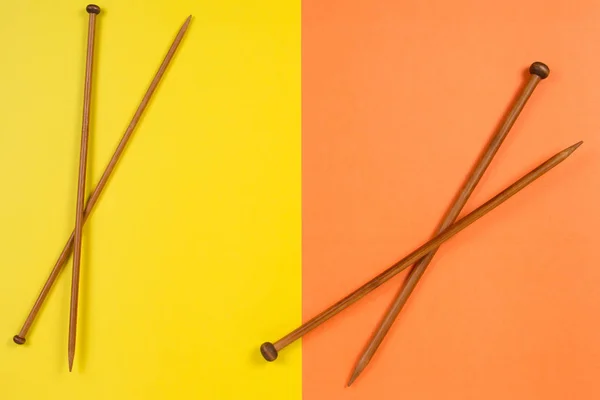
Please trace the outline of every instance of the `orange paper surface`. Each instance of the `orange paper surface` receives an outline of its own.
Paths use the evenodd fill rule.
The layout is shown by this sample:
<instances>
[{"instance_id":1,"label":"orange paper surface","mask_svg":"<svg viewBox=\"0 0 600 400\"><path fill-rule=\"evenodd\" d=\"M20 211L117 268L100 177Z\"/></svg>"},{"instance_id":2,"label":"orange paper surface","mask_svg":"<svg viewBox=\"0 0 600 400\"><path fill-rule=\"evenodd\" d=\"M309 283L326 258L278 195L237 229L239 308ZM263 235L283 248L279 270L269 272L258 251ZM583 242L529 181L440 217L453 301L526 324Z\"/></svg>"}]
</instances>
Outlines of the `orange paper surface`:
<instances>
[{"instance_id":1,"label":"orange paper surface","mask_svg":"<svg viewBox=\"0 0 600 400\"><path fill-rule=\"evenodd\" d=\"M600 290L600 239L596 233L600 220L600 60L597 49L600 38L600 2L518 1L430 1L424 2L303 0L303 317L306 321L429 239L528 76L527 69L534 60L547 63L551 70L549 78L541 82L465 208L469 212L558 151L582 139L586 143L565 162L444 245L419 284L371 364L351 388L344 387L356 361L407 274L403 273L303 339L303 393L305 400L330 399L600 399Z\"/></svg>"}]
</instances>

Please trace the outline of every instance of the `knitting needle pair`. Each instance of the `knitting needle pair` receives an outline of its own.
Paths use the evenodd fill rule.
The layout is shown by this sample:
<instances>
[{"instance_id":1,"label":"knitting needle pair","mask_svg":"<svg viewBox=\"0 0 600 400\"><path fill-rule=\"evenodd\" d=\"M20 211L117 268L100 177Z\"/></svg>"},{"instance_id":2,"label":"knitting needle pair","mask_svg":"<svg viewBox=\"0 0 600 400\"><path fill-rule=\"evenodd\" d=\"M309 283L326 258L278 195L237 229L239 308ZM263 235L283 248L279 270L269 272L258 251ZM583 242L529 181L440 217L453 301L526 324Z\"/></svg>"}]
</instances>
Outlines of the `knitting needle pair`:
<instances>
[{"instance_id":1,"label":"knitting needle pair","mask_svg":"<svg viewBox=\"0 0 600 400\"><path fill-rule=\"evenodd\" d=\"M13 341L20 345L24 344L28 333L51 289L73 251L73 266L69 328L69 341L68 348L69 370L72 370L75 352L79 289L79 279L81 264L81 251L83 227L97 202L137 125L181 42L191 21L191 15L185 20L148 88L115 151L98 183L89 197L84 207L86 169L91 103L91 93L96 17L100 12L100 7L91 3L85 8L89 15L88 33L82 129L77 197L75 230L69 238L31 310L18 334L13 337Z\"/></svg>"},{"instance_id":2,"label":"knitting needle pair","mask_svg":"<svg viewBox=\"0 0 600 400\"><path fill-rule=\"evenodd\" d=\"M556 154L475 210L455 223L457 218L471 194L491 162L523 108L540 81L548 77L550 68L540 62L535 62L529 68L530 78L505 118L503 123L488 145L441 224L435 237L380 274L302 325L274 343L268 342L263 343L260 348L261 353L267 361L274 361L278 356L278 352L353 304L417 261L407 279L361 356L348 382L348 386L352 384L369 363L411 293L441 244L492 210L563 161L583 143L579 142Z\"/></svg>"}]
</instances>

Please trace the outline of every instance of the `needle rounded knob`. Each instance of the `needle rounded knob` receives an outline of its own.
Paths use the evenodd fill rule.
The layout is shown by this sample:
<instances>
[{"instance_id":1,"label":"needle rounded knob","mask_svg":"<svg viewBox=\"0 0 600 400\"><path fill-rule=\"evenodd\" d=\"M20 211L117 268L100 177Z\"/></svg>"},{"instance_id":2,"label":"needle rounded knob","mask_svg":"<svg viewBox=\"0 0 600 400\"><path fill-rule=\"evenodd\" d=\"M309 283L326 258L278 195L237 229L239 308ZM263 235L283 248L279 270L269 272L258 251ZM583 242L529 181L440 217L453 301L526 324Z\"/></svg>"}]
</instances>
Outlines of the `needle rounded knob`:
<instances>
[{"instance_id":1,"label":"needle rounded knob","mask_svg":"<svg viewBox=\"0 0 600 400\"><path fill-rule=\"evenodd\" d=\"M260 350L263 357L268 361L272 361L276 360L278 356L278 352L273 344L269 342L266 342L261 345Z\"/></svg>"},{"instance_id":2,"label":"needle rounded knob","mask_svg":"<svg viewBox=\"0 0 600 400\"><path fill-rule=\"evenodd\" d=\"M16 344L21 345L25 343L26 341L26 339L25 338L18 335L15 335L13 338L13 340Z\"/></svg>"},{"instance_id":3,"label":"needle rounded knob","mask_svg":"<svg viewBox=\"0 0 600 400\"><path fill-rule=\"evenodd\" d=\"M529 70L530 74L534 74L538 76L542 79L543 79L547 78L550 72L549 67L545 64L541 62L535 62L530 66Z\"/></svg>"},{"instance_id":4,"label":"needle rounded knob","mask_svg":"<svg viewBox=\"0 0 600 400\"><path fill-rule=\"evenodd\" d=\"M100 7L94 4L90 4L86 7L86 11L91 14L91 13L95 14L99 14L101 10L100 11Z\"/></svg>"}]
</instances>

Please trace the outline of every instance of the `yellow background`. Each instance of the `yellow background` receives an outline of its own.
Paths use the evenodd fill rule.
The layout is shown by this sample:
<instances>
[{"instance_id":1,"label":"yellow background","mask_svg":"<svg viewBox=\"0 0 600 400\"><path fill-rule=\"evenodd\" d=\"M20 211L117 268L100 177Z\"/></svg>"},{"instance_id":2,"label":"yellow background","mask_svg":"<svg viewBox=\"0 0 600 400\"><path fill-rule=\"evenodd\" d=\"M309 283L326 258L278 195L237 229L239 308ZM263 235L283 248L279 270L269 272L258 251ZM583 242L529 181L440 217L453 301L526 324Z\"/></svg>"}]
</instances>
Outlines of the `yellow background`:
<instances>
[{"instance_id":1,"label":"yellow background","mask_svg":"<svg viewBox=\"0 0 600 400\"><path fill-rule=\"evenodd\" d=\"M269 332L283 332L301 321L300 218L300 1L202 1L114 0L97 3L103 9L98 18L89 158L88 192L94 187L178 29L189 14L194 15L190 28L85 229L77 352L73 373L67 369L67 336L71 265L70 260L29 335L27 345L19 347L10 340L20 327L74 225L75 202L88 16L83 2L22 0L3 3L0 25L2 55L0 105L0 212L2 256L0 275L0 399L301 399L301 351L296 342L277 363L264 363L257 350Z\"/></svg>"}]
</instances>

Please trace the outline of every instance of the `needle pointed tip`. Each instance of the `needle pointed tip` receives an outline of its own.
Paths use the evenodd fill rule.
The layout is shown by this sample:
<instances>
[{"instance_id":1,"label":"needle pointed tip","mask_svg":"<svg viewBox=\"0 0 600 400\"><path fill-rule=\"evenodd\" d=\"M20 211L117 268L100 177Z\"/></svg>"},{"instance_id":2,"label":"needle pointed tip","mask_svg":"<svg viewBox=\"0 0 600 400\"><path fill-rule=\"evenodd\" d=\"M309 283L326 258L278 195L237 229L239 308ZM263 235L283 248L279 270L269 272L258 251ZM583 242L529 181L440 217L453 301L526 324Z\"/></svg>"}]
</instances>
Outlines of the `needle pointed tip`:
<instances>
[{"instance_id":1,"label":"needle pointed tip","mask_svg":"<svg viewBox=\"0 0 600 400\"><path fill-rule=\"evenodd\" d=\"M183 32L187 31L188 28L190 24L192 17L192 15L189 15L184 22L179 30L180 34Z\"/></svg>"},{"instance_id":2,"label":"needle pointed tip","mask_svg":"<svg viewBox=\"0 0 600 400\"><path fill-rule=\"evenodd\" d=\"M72 372L72 370L74 362L74 357L75 355L74 350L70 349L69 350L68 354L69 372Z\"/></svg>"},{"instance_id":3,"label":"needle pointed tip","mask_svg":"<svg viewBox=\"0 0 600 400\"><path fill-rule=\"evenodd\" d=\"M350 378L347 383L347 387L349 387L353 384L360 374L361 372L361 370L357 367Z\"/></svg>"},{"instance_id":4,"label":"needle pointed tip","mask_svg":"<svg viewBox=\"0 0 600 400\"><path fill-rule=\"evenodd\" d=\"M583 144L583 141L580 141L578 142L564 150L564 152L567 154L565 155L569 155L572 153Z\"/></svg>"}]
</instances>

